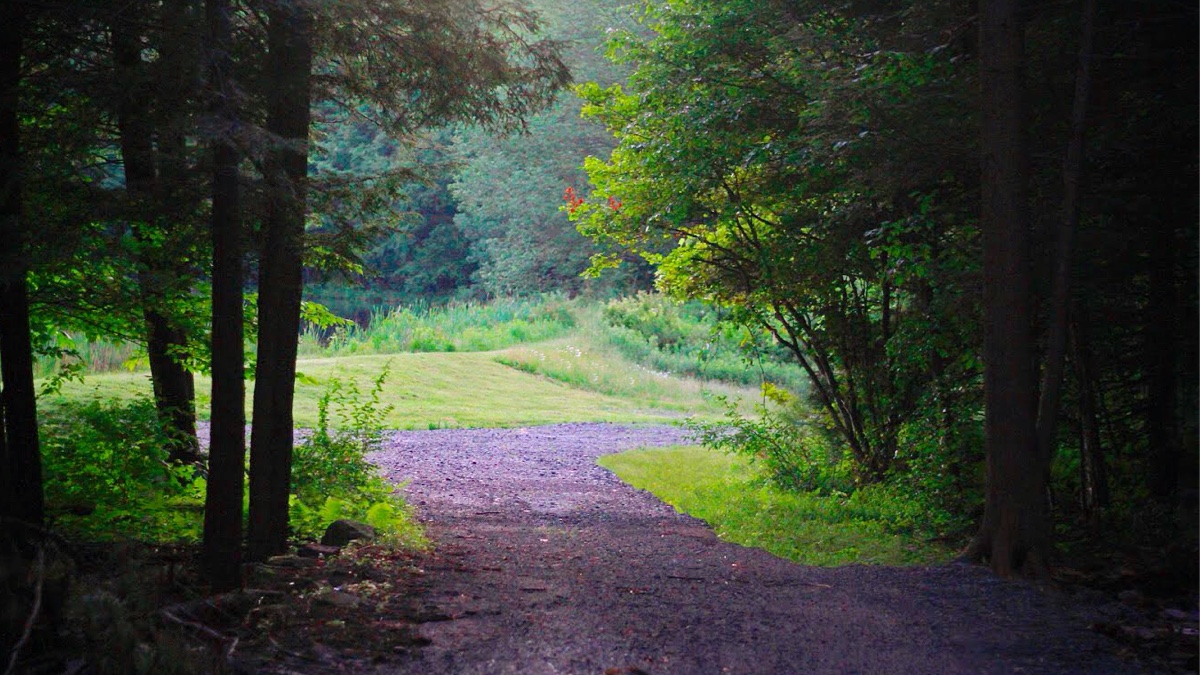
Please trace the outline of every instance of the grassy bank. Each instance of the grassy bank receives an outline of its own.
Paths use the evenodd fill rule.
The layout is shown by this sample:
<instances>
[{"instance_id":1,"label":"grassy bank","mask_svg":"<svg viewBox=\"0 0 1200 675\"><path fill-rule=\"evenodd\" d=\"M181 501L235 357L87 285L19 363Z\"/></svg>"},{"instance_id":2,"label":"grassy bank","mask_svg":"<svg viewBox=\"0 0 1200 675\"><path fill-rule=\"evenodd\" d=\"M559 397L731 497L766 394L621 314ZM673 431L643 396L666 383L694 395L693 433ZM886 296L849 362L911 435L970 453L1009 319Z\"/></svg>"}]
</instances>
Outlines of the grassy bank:
<instances>
[{"instance_id":1,"label":"grassy bank","mask_svg":"<svg viewBox=\"0 0 1200 675\"><path fill-rule=\"evenodd\" d=\"M747 546L759 547L799 563L826 566L857 563L862 564L908 565L944 562L952 556L948 549L927 543L913 531L921 516L897 496L866 489L849 496L786 492L763 484L754 468L742 459L697 446L638 450L602 457L598 462L635 487L649 491L678 510L708 522L722 539Z\"/></svg>"}]
</instances>

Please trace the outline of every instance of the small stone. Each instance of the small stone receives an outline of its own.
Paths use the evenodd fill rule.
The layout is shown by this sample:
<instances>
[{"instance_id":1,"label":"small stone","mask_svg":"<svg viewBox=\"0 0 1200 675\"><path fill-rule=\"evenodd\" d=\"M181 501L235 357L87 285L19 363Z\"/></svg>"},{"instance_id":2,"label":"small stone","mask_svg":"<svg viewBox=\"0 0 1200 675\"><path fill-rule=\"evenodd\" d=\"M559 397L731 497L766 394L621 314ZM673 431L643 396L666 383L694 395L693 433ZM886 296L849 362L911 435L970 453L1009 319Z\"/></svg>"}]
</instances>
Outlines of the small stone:
<instances>
[{"instance_id":1,"label":"small stone","mask_svg":"<svg viewBox=\"0 0 1200 675\"><path fill-rule=\"evenodd\" d=\"M356 521L343 519L332 522L328 527L321 540L321 545L339 547L344 546L353 540L373 540L376 535L375 529L369 525Z\"/></svg>"}]
</instances>

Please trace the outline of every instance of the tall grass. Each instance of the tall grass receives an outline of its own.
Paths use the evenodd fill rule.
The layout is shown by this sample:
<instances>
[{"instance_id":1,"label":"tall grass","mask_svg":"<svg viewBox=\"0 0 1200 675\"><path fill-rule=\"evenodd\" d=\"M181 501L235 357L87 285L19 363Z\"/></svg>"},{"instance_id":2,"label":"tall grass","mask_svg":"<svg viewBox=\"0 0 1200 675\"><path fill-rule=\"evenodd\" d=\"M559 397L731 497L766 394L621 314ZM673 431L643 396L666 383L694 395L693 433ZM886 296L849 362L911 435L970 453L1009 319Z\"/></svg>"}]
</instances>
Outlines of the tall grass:
<instances>
[{"instance_id":1,"label":"tall grass","mask_svg":"<svg viewBox=\"0 0 1200 675\"><path fill-rule=\"evenodd\" d=\"M60 335L55 347L65 351L66 355L61 357L45 356L38 357L35 362L35 378L50 378L65 365L79 363L85 372L100 373L118 372L127 370L134 371L148 368L144 348L132 343L103 340L91 341L81 336Z\"/></svg>"},{"instance_id":2,"label":"tall grass","mask_svg":"<svg viewBox=\"0 0 1200 675\"><path fill-rule=\"evenodd\" d=\"M409 352L493 351L519 344L549 340L565 335L576 325L569 301L553 296L539 299L498 299L488 303L470 301L436 305L424 303L376 310L366 328L347 326L329 333L311 327L301 335L300 354L308 356L337 356L357 354L383 354Z\"/></svg>"},{"instance_id":3,"label":"tall grass","mask_svg":"<svg viewBox=\"0 0 1200 675\"><path fill-rule=\"evenodd\" d=\"M797 394L807 391L808 379L791 355L781 351L768 335L722 322L714 310L698 302L677 303L659 294L639 293L638 295L608 302L600 312L599 326L607 342L628 358L653 369L704 379L757 387L766 381Z\"/></svg>"}]
</instances>

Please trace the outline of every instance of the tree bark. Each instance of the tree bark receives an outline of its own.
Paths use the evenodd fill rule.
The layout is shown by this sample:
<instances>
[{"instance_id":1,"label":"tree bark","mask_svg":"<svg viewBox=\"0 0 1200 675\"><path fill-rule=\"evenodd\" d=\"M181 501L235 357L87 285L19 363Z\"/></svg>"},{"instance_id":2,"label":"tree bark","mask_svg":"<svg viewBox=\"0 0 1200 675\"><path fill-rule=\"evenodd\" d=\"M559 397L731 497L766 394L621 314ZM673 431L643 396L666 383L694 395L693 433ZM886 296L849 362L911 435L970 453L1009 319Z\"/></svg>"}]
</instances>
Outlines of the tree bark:
<instances>
[{"instance_id":1,"label":"tree bark","mask_svg":"<svg viewBox=\"0 0 1200 675\"><path fill-rule=\"evenodd\" d=\"M233 589L241 585L243 493L245 470L245 405L243 287L240 202L238 179L238 154L230 135L238 121L230 80L232 43L229 0L206 0L209 40L211 111L221 130L212 143L213 173L211 222L213 255L212 288L212 358L211 432L202 553L205 570L215 590Z\"/></svg>"},{"instance_id":2,"label":"tree bark","mask_svg":"<svg viewBox=\"0 0 1200 675\"><path fill-rule=\"evenodd\" d=\"M18 107L24 15L18 3L5 3L0 10L0 437L1 465L0 490L4 491L1 516L14 518L41 528L44 520L44 500L33 372L33 359L26 274L28 261L23 211Z\"/></svg>"},{"instance_id":3,"label":"tree bark","mask_svg":"<svg viewBox=\"0 0 1200 675\"><path fill-rule=\"evenodd\" d=\"M1023 75L1024 38L1017 0L985 0L980 9L982 200L981 223L983 235L985 448L987 460L987 481L985 510L981 528L967 552L969 558L988 561L993 571L1004 577L1020 572L1044 575L1050 546L1050 531L1044 499L1045 477L1037 448L1031 318L1031 292L1028 146Z\"/></svg>"},{"instance_id":4,"label":"tree bark","mask_svg":"<svg viewBox=\"0 0 1200 675\"><path fill-rule=\"evenodd\" d=\"M1096 387L1095 369L1086 330L1086 323L1075 316L1070 325L1070 350L1079 392L1081 506L1089 521L1094 525L1098 524L1102 511L1109 506L1109 493L1106 468L1100 433Z\"/></svg>"},{"instance_id":5,"label":"tree bark","mask_svg":"<svg viewBox=\"0 0 1200 675\"><path fill-rule=\"evenodd\" d=\"M1071 270L1075 236L1079 215L1079 190L1082 170L1087 111L1092 79L1092 49L1097 0L1084 0L1081 21L1081 38L1068 145L1064 161L1062 216L1058 230L1052 278L1052 289L1037 420L1037 435L1042 464L1049 480L1049 472L1056 449L1055 436L1066 358L1069 313Z\"/></svg>"},{"instance_id":6,"label":"tree bark","mask_svg":"<svg viewBox=\"0 0 1200 675\"><path fill-rule=\"evenodd\" d=\"M177 462L194 462L199 460L199 449L195 426L194 377L181 362L179 354L186 350L186 336L161 308L166 290L173 286L174 272L156 257L153 243L144 228L175 209L160 182L158 168L159 160L152 141L156 136L150 107L153 96L144 69L141 44L126 18L118 17L111 26L113 55L120 81L127 86L118 104L117 119L126 190L133 204L131 228L140 245L139 258L139 289L147 332L146 343L156 407L160 423L168 430L170 460Z\"/></svg>"},{"instance_id":7,"label":"tree bark","mask_svg":"<svg viewBox=\"0 0 1200 675\"><path fill-rule=\"evenodd\" d=\"M287 545L291 463L293 446L293 402L302 288L302 251L306 205L307 142L310 118L311 69L313 54L311 10L301 1L271 3L268 12L268 69L272 82L266 94L268 112L267 127L278 145L269 152L266 168L269 201L259 268L259 331L250 460L249 558L256 561L284 551Z\"/></svg>"}]
</instances>

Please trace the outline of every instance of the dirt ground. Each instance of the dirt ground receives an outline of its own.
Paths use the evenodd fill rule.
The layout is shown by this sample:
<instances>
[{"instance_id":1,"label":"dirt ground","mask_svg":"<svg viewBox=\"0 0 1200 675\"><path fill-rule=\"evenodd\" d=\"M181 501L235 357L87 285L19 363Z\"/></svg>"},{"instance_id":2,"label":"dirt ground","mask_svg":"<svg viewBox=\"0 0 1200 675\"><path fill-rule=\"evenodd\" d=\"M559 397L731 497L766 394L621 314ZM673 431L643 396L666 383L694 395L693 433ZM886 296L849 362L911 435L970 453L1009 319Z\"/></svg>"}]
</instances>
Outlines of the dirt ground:
<instances>
[{"instance_id":1,"label":"dirt ground","mask_svg":"<svg viewBox=\"0 0 1200 675\"><path fill-rule=\"evenodd\" d=\"M1126 673L1155 671L1134 658L1118 656L1120 646L1092 628L1102 621L1120 622L1123 606L1001 580L978 568L959 564L920 569L857 566L829 569L800 566L760 551L722 542L700 521L681 515L648 493L631 488L594 463L597 456L635 447L679 443L683 432L673 427L628 427L604 424L570 424L518 429L440 430L396 433L372 459L395 481L407 481L406 494L426 523L436 551L406 561L407 622L391 636L383 617L365 638L396 645L368 660L327 659L326 665L276 662L270 672L499 673Z\"/></svg>"}]
</instances>

